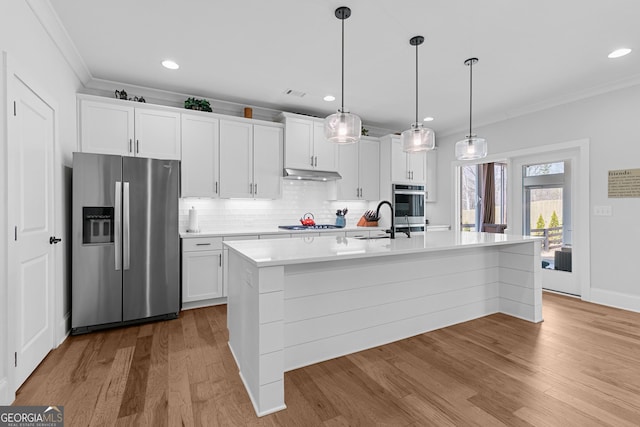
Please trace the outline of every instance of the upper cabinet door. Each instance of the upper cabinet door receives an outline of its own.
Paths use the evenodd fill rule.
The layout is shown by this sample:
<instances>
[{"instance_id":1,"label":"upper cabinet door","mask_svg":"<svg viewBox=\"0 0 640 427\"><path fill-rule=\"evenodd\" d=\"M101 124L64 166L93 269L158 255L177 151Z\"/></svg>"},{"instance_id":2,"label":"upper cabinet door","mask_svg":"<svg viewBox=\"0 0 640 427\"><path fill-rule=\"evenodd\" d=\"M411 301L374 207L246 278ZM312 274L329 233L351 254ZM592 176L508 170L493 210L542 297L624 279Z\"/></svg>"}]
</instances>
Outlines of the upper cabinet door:
<instances>
[{"instance_id":1,"label":"upper cabinet door","mask_svg":"<svg viewBox=\"0 0 640 427\"><path fill-rule=\"evenodd\" d=\"M254 198L262 198L275 199L281 197L281 185L283 170L282 163L283 141L283 129L280 127L257 125L253 125L253 146L254 172L253 176L254 188Z\"/></svg>"},{"instance_id":2,"label":"upper cabinet door","mask_svg":"<svg viewBox=\"0 0 640 427\"><path fill-rule=\"evenodd\" d=\"M355 200L360 198L360 190L358 180L358 144L348 144L338 146L339 172L343 179L337 181L338 199L341 200Z\"/></svg>"},{"instance_id":3,"label":"upper cabinet door","mask_svg":"<svg viewBox=\"0 0 640 427\"><path fill-rule=\"evenodd\" d=\"M416 153L407 153L408 162L408 166L409 176L411 182L417 185L425 185L426 176L425 172L426 166L426 158L427 152L418 152Z\"/></svg>"},{"instance_id":4,"label":"upper cabinet door","mask_svg":"<svg viewBox=\"0 0 640 427\"><path fill-rule=\"evenodd\" d=\"M336 144L328 142L324 134L324 122L320 122L314 121L313 144L314 168L323 171L337 171L336 156Z\"/></svg>"},{"instance_id":5,"label":"upper cabinet door","mask_svg":"<svg viewBox=\"0 0 640 427\"><path fill-rule=\"evenodd\" d=\"M134 108L129 106L86 100L80 100L80 148L82 152L119 155L133 155L134 121Z\"/></svg>"},{"instance_id":6,"label":"upper cabinet door","mask_svg":"<svg viewBox=\"0 0 640 427\"><path fill-rule=\"evenodd\" d=\"M359 144L359 172L360 198L367 200L378 200L380 195L379 186L379 171L380 165L379 143L375 141L369 141L360 139Z\"/></svg>"},{"instance_id":7,"label":"upper cabinet door","mask_svg":"<svg viewBox=\"0 0 640 427\"><path fill-rule=\"evenodd\" d=\"M134 146L135 156L160 159L173 159L180 160L181 153L180 146L180 113L170 111L166 111L135 107L135 142Z\"/></svg>"},{"instance_id":8,"label":"upper cabinet door","mask_svg":"<svg viewBox=\"0 0 640 427\"><path fill-rule=\"evenodd\" d=\"M409 175L407 155L402 149L402 146L399 138L394 138L391 143L391 178L392 182L408 182L410 174Z\"/></svg>"},{"instance_id":9,"label":"upper cabinet door","mask_svg":"<svg viewBox=\"0 0 640 427\"><path fill-rule=\"evenodd\" d=\"M313 167L314 162L312 150L313 142L313 121L304 119L292 118L287 117L285 131L285 167L289 168L308 169Z\"/></svg>"},{"instance_id":10,"label":"upper cabinet door","mask_svg":"<svg viewBox=\"0 0 640 427\"><path fill-rule=\"evenodd\" d=\"M207 197L214 198L218 197L219 165L219 119L195 115L182 114L182 122L181 126L182 136L181 149L182 153L181 174L181 197Z\"/></svg>"},{"instance_id":11,"label":"upper cabinet door","mask_svg":"<svg viewBox=\"0 0 640 427\"><path fill-rule=\"evenodd\" d=\"M253 196L253 157L252 153L253 139L253 125L249 123L229 120L220 120L220 197L225 198L249 198Z\"/></svg>"}]
</instances>

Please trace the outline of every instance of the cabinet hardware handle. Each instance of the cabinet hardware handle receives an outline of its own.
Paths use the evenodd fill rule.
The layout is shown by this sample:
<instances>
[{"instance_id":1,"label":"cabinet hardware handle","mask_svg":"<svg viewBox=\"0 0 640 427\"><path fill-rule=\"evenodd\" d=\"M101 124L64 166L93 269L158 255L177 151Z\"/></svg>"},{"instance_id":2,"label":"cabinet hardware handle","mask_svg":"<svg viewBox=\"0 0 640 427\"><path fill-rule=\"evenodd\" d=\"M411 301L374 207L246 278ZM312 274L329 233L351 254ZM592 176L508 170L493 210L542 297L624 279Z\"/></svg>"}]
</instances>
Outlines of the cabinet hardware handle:
<instances>
[{"instance_id":1,"label":"cabinet hardware handle","mask_svg":"<svg viewBox=\"0 0 640 427\"><path fill-rule=\"evenodd\" d=\"M257 195L258 191L257 183L255 183L254 185L255 191L254 189L254 194Z\"/></svg>"},{"instance_id":2,"label":"cabinet hardware handle","mask_svg":"<svg viewBox=\"0 0 640 427\"><path fill-rule=\"evenodd\" d=\"M359 197L359 188L356 188L356 197Z\"/></svg>"},{"instance_id":3,"label":"cabinet hardware handle","mask_svg":"<svg viewBox=\"0 0 640 427\"><path fill-rule=\"evenodd\" d=\"M212 244L210 243L196 243L196 246L209 246Z\"/></svg>"},{"instance_id":4,"label":"cabinet hardware handle","mask_svg":"<svg viewBox=\"0 0 640 427\"><path fill-rule=\"evenodd\" d=\"M215 194L218 194L218 183L216 180L215 185Z\"/></svg>"},{"instance_id":5,"label":"cabinet hardware handle","mask_svg":"<svg viewBox=\"0 0 640 427\"><path fill-rule=\"evenodd\" d=\"M410 172L411 176L411 180L413 180L414 177L413 172L413 171Z\"/></svg>"},{"instance_id":6,"label":"cabinet hardware handle","mask_svg":"<svg viewBox=\"0 0 640 427\"><path fill-rule=\"evenodd\" d=\"M219 258L219 266L222 267L222 256L220 253Z\"/></svg>"},{"instance_id":7,"label":"cabinet hardware handle","mask_svg":"<svg viewBox=\"0 0 640 427\"><path fill-rule=\"evenodd\" d=\"M140 153L139 152L139 140L136 140L136 154Z\"/></svg>"},{"instance_id":8,"label":"cabinet hardware handle","mask_svg":"<svg viewBox=\"0 0 640 427\"><path fill-rule=\"evenodd\" d=\"M317 162L318 164L317 160L318 158L316 155L315 158L315 162L314 166L317 167Z\"/></svg>"},{"instance_id":9,"label":"cabinet hardware handle","mask_svg":"<svg viewBox=\"0 0 640 427\"><path fill-rule=\"evenodd\" d=\"M132 139L129 139L129 151L131 154L132 150Z\"/></svg>"},{"instance_id":10,"label":"cabinet hardware handle","mask_svg":"<svg viewBox=\"0 0 640 427\"><path fill-rule=\"evenodd\" d=\"M249 185L250 191L249 189L250 194L253 194L253 183L250 183Z\"/></svg>"},{"instance_id":11,"label":"cabinet hardware handle","mask_svg":"<svg viewBox=\"0 0 640 427\"><path fill-rule=\"evenodd\" d=\"M314 156L311 156L310 159L310 166L312 166L313 168L314 164Z\"/></svg>"}]
</instances>

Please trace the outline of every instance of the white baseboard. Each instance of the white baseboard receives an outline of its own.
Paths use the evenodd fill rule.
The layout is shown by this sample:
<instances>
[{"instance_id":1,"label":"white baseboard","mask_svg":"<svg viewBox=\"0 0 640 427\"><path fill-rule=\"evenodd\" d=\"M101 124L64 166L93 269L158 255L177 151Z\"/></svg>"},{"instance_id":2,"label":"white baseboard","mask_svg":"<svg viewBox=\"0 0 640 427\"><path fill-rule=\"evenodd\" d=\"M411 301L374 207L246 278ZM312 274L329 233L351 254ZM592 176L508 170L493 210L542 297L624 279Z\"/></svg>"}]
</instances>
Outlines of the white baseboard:
<instances>
[{"instance_id":1,"label":"white baseboard","mask_svg":"<svg viewBox=\"0 0 640 427\"><path fill-rule=\"evenodd\" d=\"M0 406L8 406L12 404L15 399L15 395L9 391L9 385L7 380L8 379L4 378L0 380Z\"/></svg>"},{"instance_id":2,"label":"white baseboard","mask_svg":"<svg viewBox=\"0 0 640 427\"><path fill-rule=\"evenodd\" d=\"M591 288L590 297L590 302L636 312L640 312L640 296L633 295L612 291L595 288Z\"/></svg>"},{"instance_id":3,"label":"white baseboard","mask_svg":"<svg viewBox=\"0 0 640 427\"><path fill-rule=\"evenodd\" d=\"M71 318L70 320L71 313L68 311L58 323L56 327L55 336L55 345L56 347L60 345L66 339L70 332L71 326Z\"/></svg>"},{"instance_id":4,"label":"white baseboard","mask_svg":"<svg viewBox=\"0 0 640 427\"><path fill-rule=\"evenodd\" d=\"M217 298L198 301L190 302L182 302L182 310L186 310L205 307L219 305L223 304L227 304L227 297L220 297L222 298Z\"/></svg>"}]
</instances>

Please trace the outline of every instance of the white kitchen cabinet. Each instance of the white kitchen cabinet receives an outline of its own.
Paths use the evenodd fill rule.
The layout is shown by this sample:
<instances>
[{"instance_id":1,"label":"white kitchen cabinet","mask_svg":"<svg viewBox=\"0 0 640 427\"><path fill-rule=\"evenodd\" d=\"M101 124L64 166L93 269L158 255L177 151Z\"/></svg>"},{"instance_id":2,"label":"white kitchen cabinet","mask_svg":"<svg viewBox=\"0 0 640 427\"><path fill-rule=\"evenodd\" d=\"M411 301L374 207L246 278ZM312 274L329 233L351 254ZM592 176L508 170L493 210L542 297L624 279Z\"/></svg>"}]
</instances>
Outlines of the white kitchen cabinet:
<instances>
[{"instance_id":1,"label":"white kitchen cabinet","mask_svg":"<svg viewBox=\"0 0 640 427\"><path fill-rule=\"evenodd\" d=\"M224 296L223 282L223 263L222 238L216 237L211 238L191 238L182 240L183 245L182 250L182 299L183 303L188 303L219 298Z\"/></svg>"},{"instance_id":2,"label":"white kitchen cabinet","mask_svg":"<svg viewBox=\"0 0 640 427\"><path fill-rule=\"evenodd\" d=\"M357 144L350 144L340 145L338 151L338 159L339 169L342 179L337 181L338 199L343 200L379 200L380 193L379 188L379 176L378 171L380 160L379 145L377 140L373 138L362 138Z\"/></svg>"},{"instance_id":3,"label":"white kitchen cabinet","mask_svg":"<svg viewBox=\"0 0 640 427\"><path fill-rule=\"evenodd\" d=\"M180 160L180 145L181 141L180 128L180 113L173 111L167 107L155 107L129 101L104 98L84 95L78 97L79 107L80 149L84 152L165 159L175 159Z\"/></svg>"},{"instance_id":4,"label":"white kitchen cabinet","mask_svg":"<svg viewBox=\"0 0 640 427\"><path fill-rule=\"evenodd\" d=\"M286 168L309 169L314 169L326 171L337 171L336 153L336 149L335 145L327 141L324 135L324 121L321 119L315 119L288 113L283 113L281 117L285 125L285 141L284 164Z\"/></svg>"},{"instance_id":5,"label":"white kitchen cabinet","mask_svg":"<svg viewBox=\"0 0 640 427\"><path fill-rule=\"evenodd\" d=\"M404 152L399 137L393 136L391 143L391 166L392 182L397 183L403 183L419 185L424 185L425 181L426 157L426 152L408 153Z\"/></svg>"},{"instance_id":6,"label":"white kitchen cabinet","mask_svg":"<svg viewBox=\"0 0 640 427\"><path fill-rule=\"evenodd\" d=\"M253 128L252 124L245 122L225 120L220 120L220 158L223 159L220 163L220 197L227 198L251 198L253 194Z\"/></svg>"},{"instance_id":7,"label":"white kitchen cabinet","mask_svg":"<svg viewBox=\"0 0 640 427\"><path fill-rule=\"evenodd\" d=\"M200 115L182 114L181 129L182 133L181 156L182 160L181 167L181 197L205 197L214 198L218 197L219 175L219 119Z\"/></svg>"},{"instance_id":8,"label":"white kitchen cabinet","mask_svg":"<svg viewBox=\"0 0 640 427\"><path fill-rule=\"evenodd\" d=\"M79 106L80 148L82 152L129 156L133 155L134 127L134 108L123 101L118 103L97 101L85 99L79 99Z\"/></svg>"},{"instance_id":9,"label":"white kitchen cabinet","mask_svg":"<svg viewBox=\"0 0 640 427\"><path fill-rule=\"evenodd\" d=\"M226 120L220 120L220 198L279 198L281 193L282 160L282 127L276 126L260 125L242 121Z\"/></svg>"},{"instance_id":10,"label":"white kitchen cabinet","mask_svg":"<svg viewBox=\"0 0 640 427\"><path fill-rule=\"evenodd\" d=\"M173 159L180 160L181 133L180 129L181 115L177 112L151 108L143 108L135 107L135 156L142 157L160 159Z\"/></svg>"},{"instance_id":11,"label":"white kitchen cabinet","mask_svg":"<svg viewBox=\"0 0 640 427\"><path fill-rule=\"evenodd\" d=\"M388 135L380 138L380 198L390 200L391 196L392 184L397 183L413 185L425 185L425 201L430 202L436 201L436 171L437 152L433 150L425 152L413 153L406 153L402 150L400 136L396 135Z\"/></svg>"},{"instance_id":12,"label":"white kitchen cabinet","mask_svg":"<svg viewBox=\"0 0 640 427\"><path fill-rule=\"evenodd\" d=\"M281 186L283 170L282 161L283 139L283 129L280 127L269 126L254 124L253 129L253 197L258 198L275 199L281 197Z\"/></svg>"}]
</instances>

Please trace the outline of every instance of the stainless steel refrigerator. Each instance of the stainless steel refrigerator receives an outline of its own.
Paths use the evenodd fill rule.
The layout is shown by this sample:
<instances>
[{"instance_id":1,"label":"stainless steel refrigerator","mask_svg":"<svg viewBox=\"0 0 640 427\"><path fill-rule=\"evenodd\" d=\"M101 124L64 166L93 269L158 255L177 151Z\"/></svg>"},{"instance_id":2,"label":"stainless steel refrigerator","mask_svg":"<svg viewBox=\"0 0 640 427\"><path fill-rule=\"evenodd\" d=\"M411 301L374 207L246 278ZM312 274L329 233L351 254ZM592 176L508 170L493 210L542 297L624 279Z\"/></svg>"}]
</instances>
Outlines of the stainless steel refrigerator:
<instances>
[{"instance_id":1,"label":"stainless steel refrigerator","mask_svg":"<svg viewBox=\"0 0 640 427\"><path fill-rule=\"evenodd\" d=\"M147 320L178 317L180 302L180 276L178 212L180 162L176 160L163 160L83 153L73 153L72 248L72 334Z\"/></svg>"}]
</instances>

